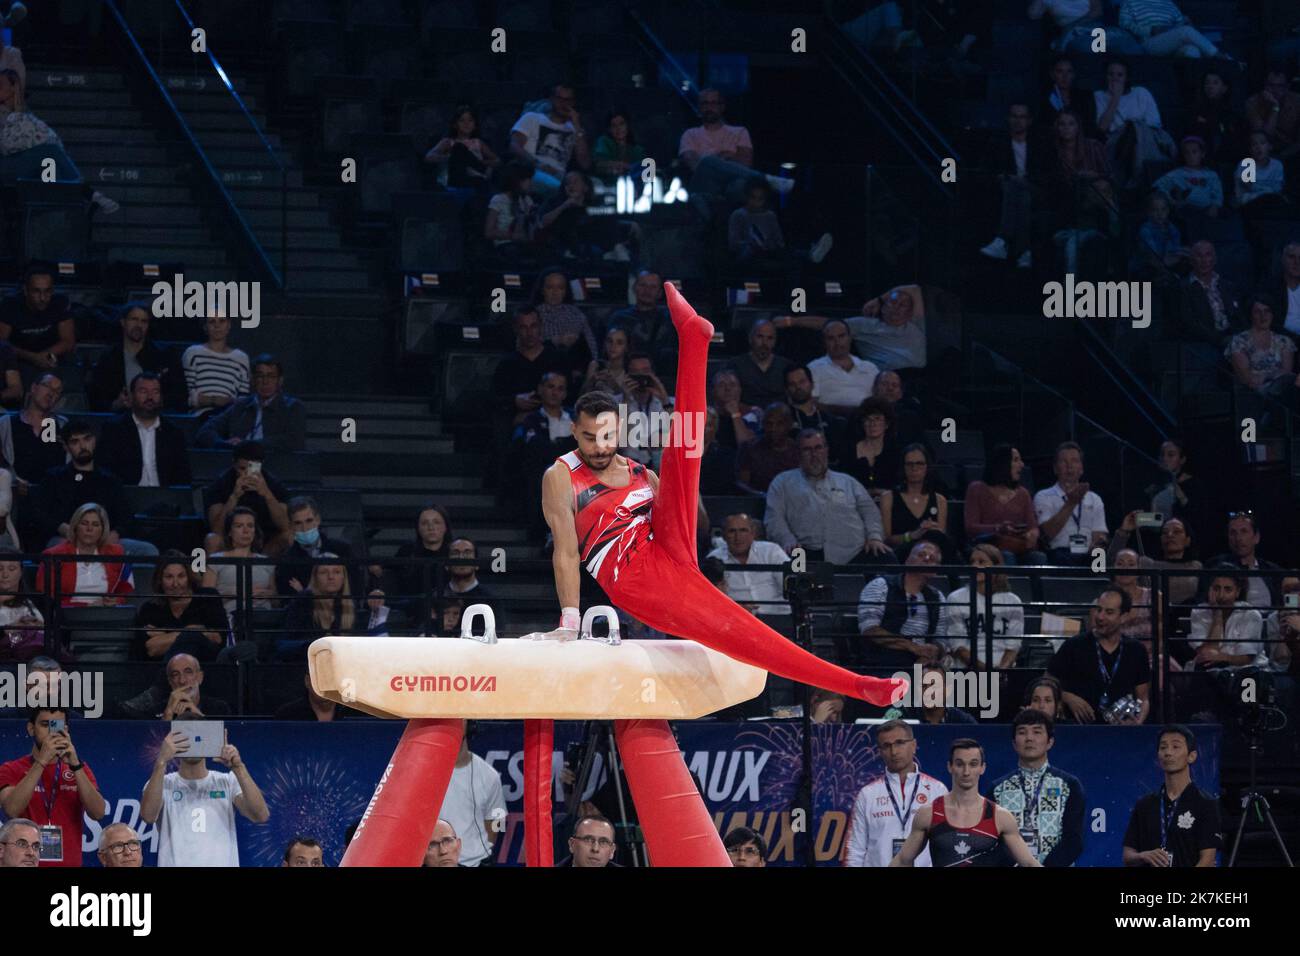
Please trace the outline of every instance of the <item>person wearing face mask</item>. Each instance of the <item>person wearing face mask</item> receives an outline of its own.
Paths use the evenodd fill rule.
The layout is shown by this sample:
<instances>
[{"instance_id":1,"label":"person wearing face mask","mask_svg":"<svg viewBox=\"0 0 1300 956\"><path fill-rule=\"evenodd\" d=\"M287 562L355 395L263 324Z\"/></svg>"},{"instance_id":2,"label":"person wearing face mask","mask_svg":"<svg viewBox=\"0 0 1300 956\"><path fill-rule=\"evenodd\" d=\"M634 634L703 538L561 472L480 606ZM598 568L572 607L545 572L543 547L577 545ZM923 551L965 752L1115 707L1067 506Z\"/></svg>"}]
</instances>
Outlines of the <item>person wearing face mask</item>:
<instances>
[{"instance_id":1,"label":"person wearing face mask","mask_svg":"<svg viewBox=\"0 0 1300 956\"><path fill-rule=\"evenodd\" d=\"M277 566L275 575L277 594L290 595L301 592L306 586L312 572L311 560L328 553L348 561L353 558L352 548L346 541L323 534L320 505L310 496L297 496L288 501L288 509L294 540ZM363 567L347 563L352 595L365 594L365 573Z\"/></svg>"}]
</instances>

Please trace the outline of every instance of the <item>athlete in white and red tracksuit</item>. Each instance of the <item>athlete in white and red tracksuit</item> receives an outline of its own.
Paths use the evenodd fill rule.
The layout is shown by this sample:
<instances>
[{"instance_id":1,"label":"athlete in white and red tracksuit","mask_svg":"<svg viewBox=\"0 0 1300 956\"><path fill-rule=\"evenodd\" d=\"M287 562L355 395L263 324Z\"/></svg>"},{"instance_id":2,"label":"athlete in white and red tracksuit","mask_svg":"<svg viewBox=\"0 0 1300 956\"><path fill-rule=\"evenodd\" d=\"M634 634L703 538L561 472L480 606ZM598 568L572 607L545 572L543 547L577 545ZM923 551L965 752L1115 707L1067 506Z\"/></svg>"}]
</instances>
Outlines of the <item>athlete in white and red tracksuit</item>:
<instances>
[{"instance_id":1,"label":"athlete in white and red tracksuit","mask_svg":"<svg viewBox=\"0 0 1300 956\"><path fill-rule=\"evenodd\" d=\"M842 865L852 867L886 867L909 832L917 811L949 791L944 783L922 772L914 763L904 776L890 771L866 784L855 799L841 857ZM915 865L922 867L932 866L928 846L917 858ZM900 821L900 813L906 821L905 827Z\"/></svg>"},{"instance_id":2,"label":"athlete in white and red tracksuit","mask_svg":"<svg viewBox=\"0 0 1300 956\"><path fill-rule=\"evenodd\" d=\"M587 394L575 406L573 427L578 449L556 460L543 479L543 508L554 537L554 570L562 611L561 626L551 636L575 636L579 623L580 561L598 581L615 606L657 630L687 638L780 676L884 705L903 695L907 682L855 674L808 653L758 619L708 582L696 565L696 527L703 424L706 410L706 366L713 325L696 314L672 284L664 285L679 343L676 406L668 447L664 450L661 476L617 454L618 412L609 396Z\"/></svg>"}]
</instances>

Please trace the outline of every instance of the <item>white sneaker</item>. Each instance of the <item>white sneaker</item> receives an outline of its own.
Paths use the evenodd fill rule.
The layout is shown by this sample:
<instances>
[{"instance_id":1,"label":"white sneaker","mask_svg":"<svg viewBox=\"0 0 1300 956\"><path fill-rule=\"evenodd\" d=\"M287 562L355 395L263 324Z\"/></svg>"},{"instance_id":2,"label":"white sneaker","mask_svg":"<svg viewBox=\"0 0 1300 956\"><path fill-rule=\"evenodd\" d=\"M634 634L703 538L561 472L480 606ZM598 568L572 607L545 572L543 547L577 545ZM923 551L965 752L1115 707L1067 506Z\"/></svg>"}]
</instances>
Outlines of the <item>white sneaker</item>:
<instances>
[{"instance_id":1,"label":"white sneaker","mask_svg":"<svg viewBox=\"0 0 1300 956\"><path fill-rule=\"evenodd\" d=\"M1005 260L1008 256L1008 252L1005 240L1000 237L996 237L990 243L980 249L980 253L987 257L1000 260Z\"/></svg>"},{"instance_id":2,"label":"white sneaker","mask_svg":"<svg viewBox=\"0 0 1300 956\"><path fill-rule=\"evenodd\" d=\"M91 201L100 211L106 215L116 213L120 208L120 204L97 190L92 193Z\"/></svg>"},{"instance_id":3,"label":"white sneaker","mask_svg":"<svg viewBox=\"0 0 1300 956\"><path fill-rule=\"evenodd\" d=\"M814 263L821 263L832 248L833 244L833 238L829 232L822 235L809 251L809 259Z\"/></svg>"},{"instance_id":4,"label":"white sneaker","mask_svg":"<svg viewBox=\"0 0 1300 956\"><path fill-rule=\"evenodd\" d=\"M768 183L778 194L785 195L789 193L794 189L795 181L791 178L772 175L766 175L765 178Z\"/></svg>"},{"instance_id":5,"label":"white sneaker","mask_svg":"<svg viewBox=\"0 0 1300 956\"><path fill-rule=\"evenodd\" d=\"M1021 253L1017 260L1016 265L1017 269L1028 269L1032 267L1032 259L1030 250L1027 249Z\"/></svg>"}]
</instances>

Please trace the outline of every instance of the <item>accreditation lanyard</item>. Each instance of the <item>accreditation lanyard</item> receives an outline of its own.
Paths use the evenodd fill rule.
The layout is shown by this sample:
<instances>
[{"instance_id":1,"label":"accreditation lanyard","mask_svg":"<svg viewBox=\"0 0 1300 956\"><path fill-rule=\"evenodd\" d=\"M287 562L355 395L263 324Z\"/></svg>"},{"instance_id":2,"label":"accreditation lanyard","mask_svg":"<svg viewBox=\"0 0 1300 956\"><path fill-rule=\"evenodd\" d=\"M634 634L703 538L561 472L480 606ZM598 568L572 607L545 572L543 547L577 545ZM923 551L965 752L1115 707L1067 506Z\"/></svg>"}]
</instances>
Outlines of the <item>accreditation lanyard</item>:
<instances>
[{"instance_id":1,"label":"accreditation lanyard","mask_svg":"<svg viewBox=\"0 0 1300 956\"><path fill-rule=\"evenodd\" d=\"M1081 519L1085 500L1081 499L1072 517L1077 530L1081 530ZM1063 502L1068 506L1068 495L1064 491L1062 492Z\"/></svg>"},{"instance_id":2,"label":"accreditation lanyard","mask_svg":"<svg viewBox=\"0 0 1300 956\"><path fill-rule=\"evenodd\" d=\"M1170 804L1163 786L1160 793L1161 801L1160 811L1161 837L1160 847L1167 850L1167 844L1169 824L1175 817L1182 794ZM1165 810L1166 805L1170 805L1168 811Z\"/></svg>"},{"instance_id":3,"label":"accreditation lanyard","mask_svg":"<svg viewBox=\"0 0 1300 956\"><path fill-rule=\"evenodd\" d=\"M887 793L894 810L896 817L899 821L903 832L907 832L908 821L912 813L912 809L919 791L920 781L919 770L914 770L914 783L910 799L907 799L905 811L900 809L898 802L895 798L887 776L885 781ZM905 784L900 777L900 797L906 797Z\"/></svg>"},{"instance_id":4,"label":"accreditation lanyard","mask_svg":"<svg viewBox=\"0 0 1300 956\"><path fill-rule=\"evenodd\" d=\"M1108 670L1104 662L1102 651L1098 642L1095 646L1099 670L1103 684L1103 707L1108 699L1110 687L1118 671L1122 661L1123 649L1123 643L1120 644L1113 667Z\"/></svg>"},{"instance_id":5,"label":"accreditation lanyard","mask_svg":"<svg viewBox=\"0 0 1300 956\"><path fill-rule=\"evenodd\" d=\"M46 813L46 824L53 824L52 814L57 799L61 765L61 760L56 760L53 766L54 772L51 786L44 786L45 792L42 796L42 800ZM42 770L42 784L44 775Z\"/></svg>"},{"instance_id":6,"label":"accreditation lanyard","mask_svg":"<svg viewBox=\"0 0 1300 956\"><path fill-rule=\"evenodd\" d=\"M1032 817L1036 825L1038 813L1038 802L1048 773L1046 764L1044 766L1032 796L1025 805L1025 824L1028 825L1032 807ZM1019 782L1025 796L1029 797L1029 787L1026 781L1023 771L1018 771Z\"/></svg>"}]
</instances>

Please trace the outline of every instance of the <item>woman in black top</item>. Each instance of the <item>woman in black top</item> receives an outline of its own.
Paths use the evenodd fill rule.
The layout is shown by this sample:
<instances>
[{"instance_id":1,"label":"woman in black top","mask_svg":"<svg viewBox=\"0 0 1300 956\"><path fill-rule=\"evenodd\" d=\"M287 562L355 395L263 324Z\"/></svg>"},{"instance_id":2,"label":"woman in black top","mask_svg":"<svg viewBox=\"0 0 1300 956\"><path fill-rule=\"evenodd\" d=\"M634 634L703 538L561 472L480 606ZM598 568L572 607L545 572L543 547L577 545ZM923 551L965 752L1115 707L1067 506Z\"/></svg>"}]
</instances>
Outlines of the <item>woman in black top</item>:
<instances>
[{"instance_id":1,"label":"woman in black top","mask_svg":"<svg viewBox=\"0 0 1300 956\"><path fill-rule=\"evenodd\" d=\"M903 561L916 541L924 539L932 541L943 550L945 564L951 561L951 543L947 536L948 507L946 498L933 489L931 452L922 444L913 443L903 450L900 482L894 490L885 492L880 496L879 504L886 543L895 549Z\"/></svg>"},{"instance_id":2,"label":"woman in black top","mask_svg":"<svg viewBox=\"0 0 1300 956\"><path fill-rule=\"evenodd\" d=\"M492 170L501 164L501 160L479 136L477 115L473 108L467 105L459 105L454 111L447 135L432 148L425 157L425 162L436 163L446 162L448 166L446 184L449 188L485 191L489 188Z\"/></svg>"},{"instance_id":3,"label":"woman in black top","mask_svg":"<svg viewBox=\"0 0 1300 956\"><path fill-rule=\"evenodd\" d=\"M346 566L341 564L318 564L313 566L310 586L297 595L286 614L284 632L274 641L274 659L278 661L305 661L307 649L311 642L325 635L366 634L366 625L351 595ZM322 553L320 558L337 558L333 553Z\"/></svg>"},{"instance_id":4,"label":"woman in black top","mask_svg":"<svg viewBox=\"0 0 1300 956\"><path fill-rule=\"evenodd\" d=\"M840 458L845 465L845 471L860 482L876 498L896 483L901 466L901 449L893 431L894 415L890 404L878 398L872 397L863 401L854 416L849 432L851 443Z\"/></svg>"},{"instance_id":5,"label":"woman in black top","mask_svg":"<svg viewBox=\"0 0 1300 956\"><path fill-rule=\"evenodd\" d=\"M414 541L401 545L395 554L397 558L416 558L438 561L446 559L453 535L448 510L439 504L427 503L419 511L415 525L416 536ZM394 596L397 600L418 607L425 596L425 568L419 562L398 567L393 574L400 591ZM429 594L437 594L441 592L445 578L443 567L439 564L429 569Z\"/></svg>"},{"instance_id":6,"label":"woman in black top","mask_svg":"<svg viewBox=\"0 0 1300 956\"><path fill-rule=\"evenodd\" d=\"M228 620L220 594L214 589L199 586L199 577L191 570L188 557L176 551L167 551L158 561L152 579L152 591L155 596L139 608L135 621L134 660L164 660L178 653L188 653L203 663L213 661L227 642Z\"/></svg>"}]
</instances>

